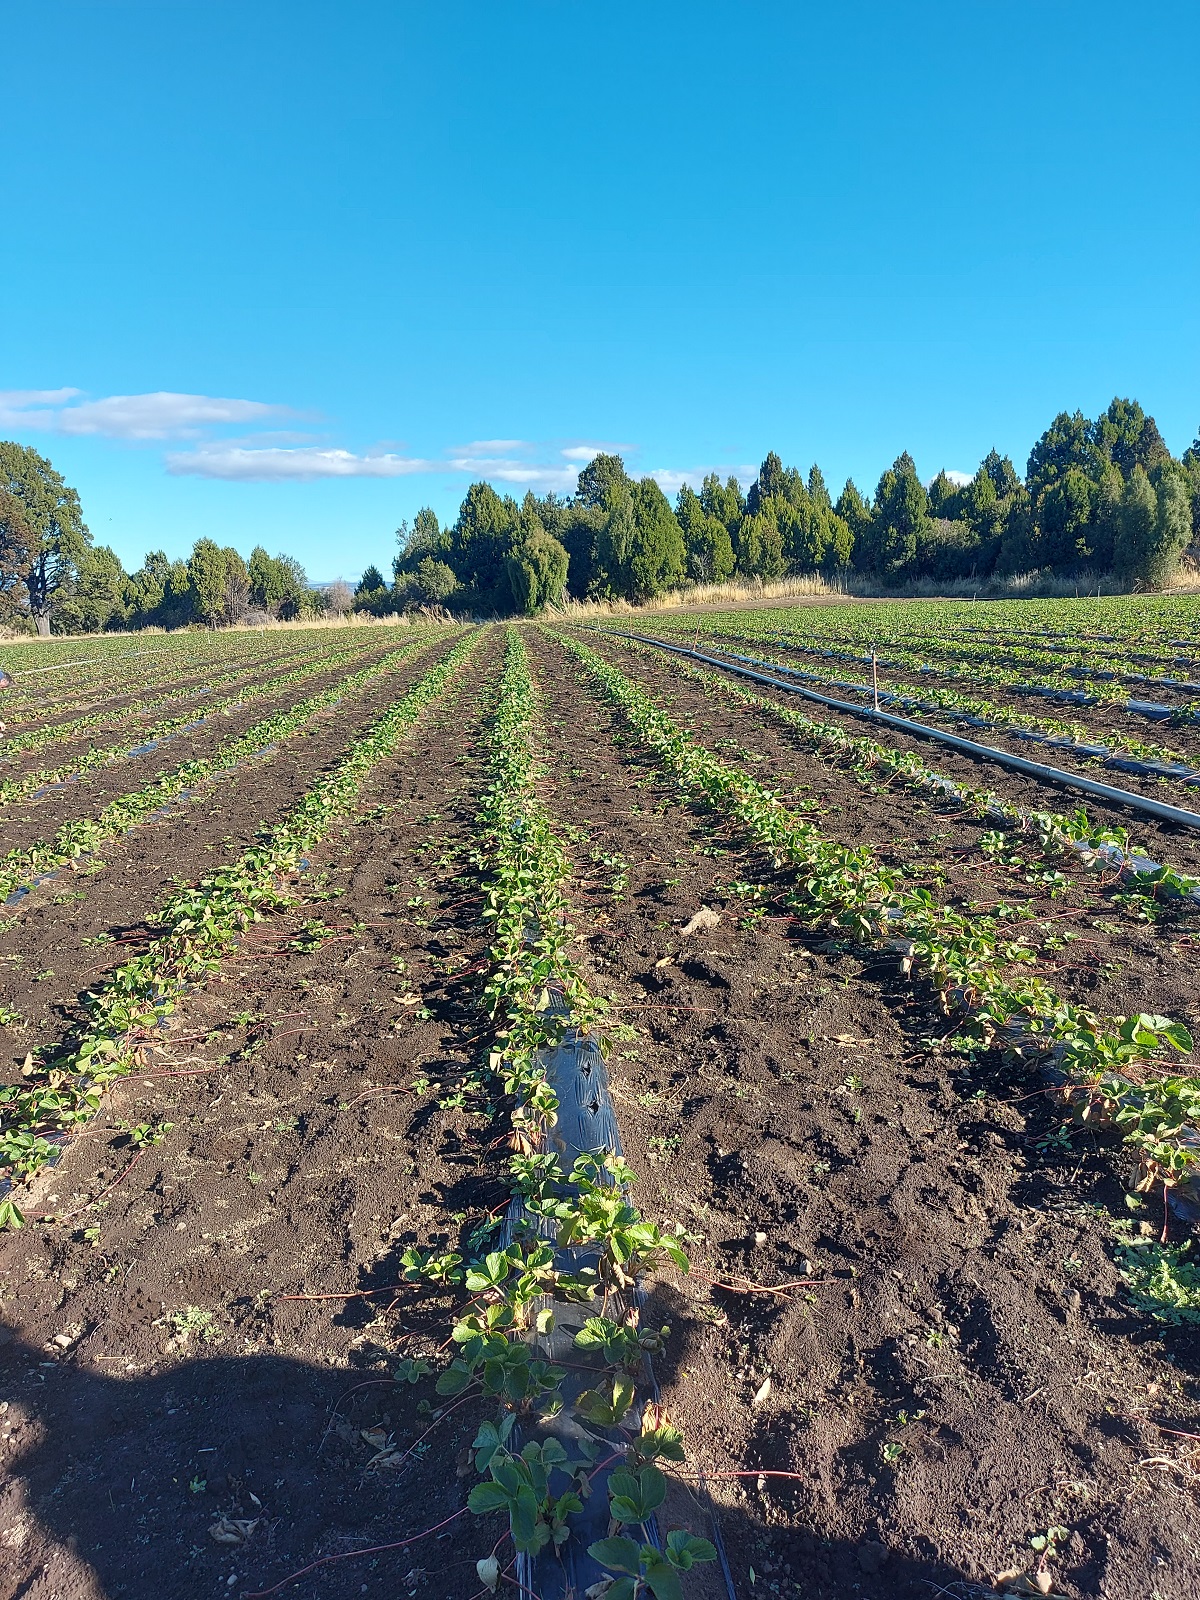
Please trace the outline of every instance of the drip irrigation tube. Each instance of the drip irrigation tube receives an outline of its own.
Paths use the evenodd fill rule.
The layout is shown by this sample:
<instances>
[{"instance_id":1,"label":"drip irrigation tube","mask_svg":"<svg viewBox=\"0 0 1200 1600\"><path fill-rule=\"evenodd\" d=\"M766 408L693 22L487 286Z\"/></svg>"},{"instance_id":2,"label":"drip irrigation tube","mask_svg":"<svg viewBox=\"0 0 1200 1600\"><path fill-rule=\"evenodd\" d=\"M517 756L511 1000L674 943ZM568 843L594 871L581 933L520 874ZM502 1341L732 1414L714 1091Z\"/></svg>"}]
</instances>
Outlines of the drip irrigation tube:
<instances>
[{"instance_id":1,"label":"drip irrigation tube","mask_svg":"<svg viewBox=\"0 0 1200 1600\"><path fill-rule=\"evenodd\" d=\"M973 757L990 761L1045 783L1067 787L1147 814L1159 820L1200 831L1200 814L1046 765L1044 765L918 722L836 699L787 681L684 646L672 645L651 636L613 631L616 636L631 638L668 652L678 654L807 699L855 717L894 728L900 732L938 742Z\"/></svg>"},{"instance_id":2,"label":"drip irrigation tube","mask_svg":"<svg viewBox=\"0 0 1200 1600\"><path fill-rule=\"evenodd\" d=\"M1065 750L1083 757L1097 759L1107 767L1141 776L1163 777L1193 785L1200 785L1200 770L1179 763L1117 756L1107 746L1096 744L1081 744L1073 739L1048 734L964 712L953 715L957 723L978 728L996 729L1014 739ZM766 669L771 672L868 696L873 694L873 685L834 678L823 678L818 674L715 646L733 661ZM935 714L955 710L952 706L927 703L899 691L886 689L878 691L878 702Z\"/></svg>"}]
</instances>

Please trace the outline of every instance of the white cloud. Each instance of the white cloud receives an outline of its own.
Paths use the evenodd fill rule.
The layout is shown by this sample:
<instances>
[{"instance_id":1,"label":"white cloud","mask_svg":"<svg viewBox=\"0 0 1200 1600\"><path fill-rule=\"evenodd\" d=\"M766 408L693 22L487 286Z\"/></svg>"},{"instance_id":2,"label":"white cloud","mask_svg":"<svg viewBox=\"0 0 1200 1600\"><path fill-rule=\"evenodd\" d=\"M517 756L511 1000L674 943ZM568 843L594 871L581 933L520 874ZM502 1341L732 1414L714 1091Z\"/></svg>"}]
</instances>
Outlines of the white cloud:
<instances>
[{"instance_id":1,"label":"white cloud","mask_svg":"<svg viewBox=\"0 0 1200 1600\"><path fill-rule=\"evenodd\" d=\"M607 442L591 442L563 448L560 453L565 459L587 463L599 454L622 454L636 447L626 444Z\"/></svg>"},{"instance_id":2,"label":"white cloud","mask_svg":"<svg viewBox=\"0 0 1200 1600\"><path fill-rule=\"evenodd\" d=\"M503 457L460 456L451 458L444 464L446 468L475 478L530 488L574 490L577 474L574 468L519 461Z\"/></svg>"},{"instance_id":3,"label":"white cloud","mask_svg":"<svg viewBox=\"0 0 1200 1600\"><path fill-rule=\"evenodd\" d=\"M82 392L73 388L61 388L54 390L16 390L0 391L0 426L48 430L53 427L57 408L70 399L77 397Z\"/></svg>"},{"instance_id":4,"label":"white cloud","mask_svg":"<svg viewBox=\"0 0 1200 1600\"><path fill-rule=\"evenodd\" d=\"M962 487L973 481L974 474L951 469L942 469L946 478L955 486ZM930 484L935 480L931 479Z\"/></svg>"},{"instance_id":5,"label":"white cloud","mask_svg":"<svg viewBox=\"0 0 1200 1600\"><path fill-rule=\"evenodd\" d=\"M223 424L257 422L294 414L286 407L250 400L168 392L109 397L65 407L58 415L58 431L67 434L146 440L197 437L204 429Z\"/></svg>"},{"instance_id":6,"label":"white cloud","mask_svg":"<svg viewBox=\"0 0 1200 1600\"><path fill-rule=\"evenodd\" d=\"M255 423L296 414L288 407L250 400L168 392L111 396L93 400L80 400L81 390L66 387L48 391L0 391L0 424L58 432L66 435L141 440L200 437L209 428L234 423Z\"/></svg>"},{"instance_id":7,"label":"white cloud","mask_svg":"<svg viewBox=\"0 0 1200 1600\"><path fill-rule=\"evenodd\" d=\"M723 482L731 475L737 478L744 486L756 479L758 468L742 464L740 466L705 466L692 469L681 470L660 468L651 470L648 475L654 479L667 494L676 493L685 484L698 490L704 478L714 471Z\"/></svg>"},{"instance_id":8,"label":"white cloud","mask_svg":"<svg viewBox=\"0 0 1200 1600\"><path fill-rule=\"evenodd\" d=\"M291 448L275 447L259 448L215 443L187 452L169 453L164 460L171 475L193 475L229 481L308 481L319 478L394 477L447 470L444 463L389 454L357 455L347 450L310 445Z\"/></svg>"}]
</instances>

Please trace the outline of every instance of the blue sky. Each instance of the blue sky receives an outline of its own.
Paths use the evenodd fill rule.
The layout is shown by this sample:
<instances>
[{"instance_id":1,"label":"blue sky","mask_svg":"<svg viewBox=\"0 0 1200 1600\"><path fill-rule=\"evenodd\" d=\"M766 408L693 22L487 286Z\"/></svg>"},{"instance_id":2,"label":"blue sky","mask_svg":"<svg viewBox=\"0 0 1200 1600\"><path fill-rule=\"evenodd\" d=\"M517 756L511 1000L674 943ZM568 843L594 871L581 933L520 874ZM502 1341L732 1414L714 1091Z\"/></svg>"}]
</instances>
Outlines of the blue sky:
<instances>
[{"instance_id":1,"label":"blue sky","mask_svg":"<svg viewBox=\"0 0 1200 1600\"><path fill-rule=\"evenodd\" d=\"M772 448L797 466L818 460L835 491L849 473L866 489L904 447L923 473L972 469L993 443L1019 462L1058 409L1100 410L1115 393L1139 397L1177 453L1200 431L1199 8L1193 3L874 4L474 3L46 0L6 9L0 435L36 445L79 487L92 532L133 566L151 546L184 555L198 536L294 552L319 579L390 560L395 525L425 503L451 518L472 476L513 490L567 488L592 447L615 447L670 488L712 467L746 473Z\"/></svg>"}]
</instances>

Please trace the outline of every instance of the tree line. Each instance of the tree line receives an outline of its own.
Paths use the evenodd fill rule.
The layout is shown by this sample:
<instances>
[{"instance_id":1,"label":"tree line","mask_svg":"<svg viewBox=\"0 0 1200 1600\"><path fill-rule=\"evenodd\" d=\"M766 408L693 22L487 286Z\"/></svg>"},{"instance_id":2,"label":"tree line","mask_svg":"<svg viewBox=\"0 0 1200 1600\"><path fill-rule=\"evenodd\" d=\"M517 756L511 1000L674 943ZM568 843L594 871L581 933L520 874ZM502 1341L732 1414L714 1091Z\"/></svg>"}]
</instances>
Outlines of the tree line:
<instances>
[{"instance_id":1,"label":"tree line","mask_svg":"<svg viewBox=\"0 0 1200 1600\"><path fill-rule=\"evenodd\" d=\"M91 632L149 626L180 628L192 624L219 626L276 617L286 619L318 614L339 602L339 595L310 587L301 563L286 554L271 556L259 545L246 561L235 549L201 537L187 559L170 560L163 551L149 551L140 569L127 574L112 548L94 544L83 518L78 495L45 458L29 447L0 441L0 621L33 626L41 634ZM344 590L344 609L353 602L349 590Z\"/></svg>"},{"instance_id":2,"label":"tree line","mask_svg":"<svg viewBox=\"0 0 1200 1600\"><path fill-rule=\"evenodd\" d=\"M886 592L924 578L937 583L1031 574L1110 576L1128 588L1162 588L1186 557L1200 561L1200 437L1176 460L1139 402L1117 398L1097 419L1061 412L1033 446L1022 478L1010 458L991 450L966 483L941 473L926 487L907 452L895 459L869 496L848 479L835 501L817 464L804 474L771 451L745 491L736 477L708 474L698 491L683 485L672 504L653 477L631 478L619 454L599 454L581 470L574 495L502 496L487 482L470 484L455 521L444 527L428 507L399 527L390 583L377 566L368 567L352 596L343 586L313 589L296 559L255 548L247 562L234 550L201 538L186 561L151 552L138 572L126 574L112 549L92 544L75 491L31 448L0 441L0 618L32 622L42 632L240 622L255 616L296 617L352 608L381 615L436 605L464 614L532 614L570 598L646 601L690 583L777 579L792 575L856 576Z\"/></svg>"},{"instance_id":3,"label":"tree line","mask_svg":"<svg viewBox=\"0 0 1200 1600\"><path fill-rule=\"evenodd\" d=\"M563 598L647 601L686 583L779 579L790 575L859 576L887 591L923 578L941 582L1032 574L1111 576L1128 588L1160 588L1174 577L1185 554L1200 558L1200 436L1179 460L1172 457L1155 422L1135 400L1115 399L1098 419L1062 412L1033 446L1023 479L1010 459L991 450L967 483L952 480L943 470L926 488L909 453L899 455L868 496L848 479L834 502L818 464L804 474L771 451L746 491L736 478L708 474L697 491L683 485L672 506L654 478L632 479L619 455L599 454L581 471L574 496L502 497L487 483L471 484L454 524L443 528L429 508L400 528L391 586L374 566L365 573L355 603L381 612L417 601L475 612L534 612Z\"/></svg>"}]
</instances>

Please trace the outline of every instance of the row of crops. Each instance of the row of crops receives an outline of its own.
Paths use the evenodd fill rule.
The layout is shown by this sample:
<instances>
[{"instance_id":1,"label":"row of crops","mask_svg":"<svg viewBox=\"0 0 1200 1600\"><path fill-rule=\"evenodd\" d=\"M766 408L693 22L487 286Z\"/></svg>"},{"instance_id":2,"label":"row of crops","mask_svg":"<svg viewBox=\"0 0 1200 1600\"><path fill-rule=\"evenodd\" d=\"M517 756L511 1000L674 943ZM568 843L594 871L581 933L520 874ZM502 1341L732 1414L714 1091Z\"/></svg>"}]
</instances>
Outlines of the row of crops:
<instances>
[{"instance_id":1,"label":"row of crops","mask_svg":"<svg viewBox=\"0 0 1200 1600\"><path fill-rule=\"evenodd\" d=\"M794 696L789 681L834 684L812 652L874 660L880 689L935 726L991 714L995 731L1053 737L1088 769L1115 758L1186 765L1193 736L1184 687L1170 716L1177 747L1096 741L1096 724L1010 711L1027 679L1061 698L1087 683L1088 717L1126 715L1103 691L1107 662L1175 666L1194 623L1172 602L1088 612L1096 637L1072 635L1072 602L912 616L896 607L672 615L640 631L500 627L373 630L366 639L169 640L141 667L110 647L44 694L17 675L2 784L6 1067L0 1110L8 1315L33 1370L99 1374L208 1396L201 1432L250 1431L258 1468L213 1472L224 1446L169 1423L178 1496L136 1502L141 1525L181 1516L194 1530L173 1591L360 1593L376 1580L462 1597L490 1592L675 1597L826 1586L890 1594L912 1583L989 1575L1012 1592L1086 1593L1095 1575L1067 1538L1117 1516L1137 1442L1097 1478L1086 1508L1014 1478L956 1555L944 1519L964 1494L945 1441L981 1460L952 1394L931 1402L932 1361L967 1390L972 1427L1011 1428L1016 1401L941 1264L911 1353L866 1384L862 1354L892 1337L838 1328L872 1310L908 1258L888 1237L919 1139L883 1110L899 1092L936 1124L968 1130L943 1180L1010 1129L1021 1157L965 1175L946 1259L976 1258L975 1217L1007 1227L999 1185L1067 1171L1096 1284L1061 1292L1106 1340L1189 1416L1172 1368L1200 1314L1189 1232L1199 1204L1200 1082L1189 1070L1200 840L1118 802L1083 808L1061 790ZM323 1474L321 1521L291 1497L293 1449L240 1413L335 1380L332 1405L313 1407L302 1472ZM974 1282L982 1305L1047 1295L1047 1272L1009 1243L1018 1290ZM110 1559L82 1509L36 1513L102 1571ZM963 667L1003 693L965 713L924 682ZM37 1482L69 1470L50 1391L39 1414ZM939 1510L916 1510L903 1485L920 1466ZM804 1488L822 1450L844 1494ZM872 1142L898 1152L893 1177L872 1178ZM1139 769L1131 797L1187 781ZM721 665L750 659L776 670L754 685ZM1053 1423L1074 1438L1091 1426L1085 1408ZM861 1233L878 1209L878 1249Z\"/></svg>"}]
</instances>

